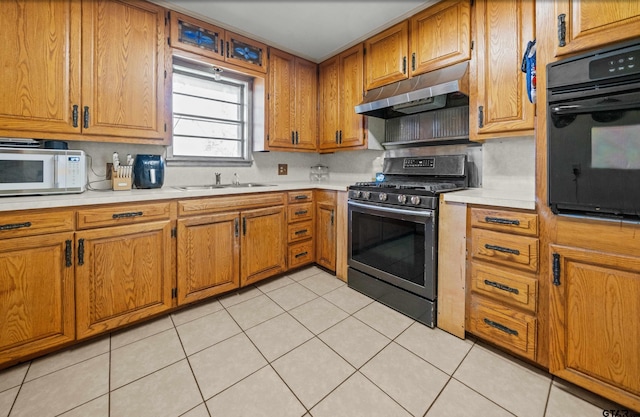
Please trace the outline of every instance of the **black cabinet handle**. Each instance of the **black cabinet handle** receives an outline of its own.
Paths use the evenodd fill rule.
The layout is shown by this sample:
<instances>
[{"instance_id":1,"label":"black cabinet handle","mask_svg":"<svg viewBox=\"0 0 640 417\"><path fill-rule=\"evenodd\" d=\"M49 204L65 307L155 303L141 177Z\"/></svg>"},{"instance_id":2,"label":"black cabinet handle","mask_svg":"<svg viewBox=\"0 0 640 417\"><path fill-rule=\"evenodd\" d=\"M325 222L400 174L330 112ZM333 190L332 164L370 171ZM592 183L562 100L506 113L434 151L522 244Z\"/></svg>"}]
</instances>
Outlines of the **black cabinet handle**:
<instances>
[{"instance_id":1,"label":"black cabinet handle","mask_svg":"<svg viewBox=\"0 0 640 417\"><path fill-rule=\"evenodd\" d=\"M238 237L239 235L239 221L237 217L234 221L234 233L235 237Z\"/></svg>"},{"instance_id":2,"label":"black cabinet handle","mask_svg":"<svg viewBox=\"0 0 640 417\"><path fill-rule=\"evenodd\" d=\"M484 123L483 124L484 114L484 110L483 106L479 106L478 109L478 127L481 128L483 127Z\"/></svg>"},{"instance_id":3,"label":"black cabinet handle","mask_svg":"<svg viewBox=\"0 0 640 417\"><path fill-rule=\"evenodd\" d=\"M557 26L558 34L558 47L562 47L566 46L566 20L565 22L566 15L564 14L559 14L557 20L558 18L558 28Z\"/></svg>"},{"instance_id":4,"label":"black cabinet handle","mask_svg":"<svg viewBox=\"0 0 640 417\"><path fill-rule=\"evenodd\" d=\"M114 219L127 218L134 217L143 216L143 212L141 211L137 211L139 212L135 212L117 213L113 214L112 217Z\"/></svg>"},{"instance_id":5,"label":"black cabinet handle","mask_svg":"<svg viewBox=\"0 0 640 417\"><path fill-rule=\"evenodd\" d=\"M501 290L515 294L519 294L519 290L499 283L498 282L490 281L485 279L484 281L485 285L487 285Z\"/></svg>"},{"instance_id":6,"label":"black cabinet handle","mask_svg":"<svg viewBox=\"0 0 640 417\"><path fill-rule=\"evenodd\" d=\"M246 236L246 218L244 217L243 216L242 220L243 236Z\"/></svg>"},{"instance_id":7,"label":"black cabinet handle","mask_svg":"<svg viewBox=\"0 0 640 417\"><path fill-rule=\"evenodd\" d=\"M300 210L295 212L295 215L303 215L308 213L308 210Z\"/></svg>"},{"instance_id":8,"label":"black cabinet handle","mask_svg":"<svg viewBox=\"0 0 640 417\"><path fill-rule=\"evenodd\" d=\"M561 286L560 277L561 270L560 261L560 255L556 253L555 253L551 256L553 256L552 266L553 276L553 285L557 286Z\"/></svg>"},{"instance_id":9,"label":"black cabinet handle","mask_svg":"<svg viewBox=\"0 0 640 417\"><path fill-rule=\"evenodd\" d=\"M78 105L73 105L72 115L72 119L73 127L78 127Z\"/></svg>"},{"instance_id":10,"label":"black cabinet handle","mask_svg":"<svg viewBox=\"0 0 640 417\"><path fill-rule=\"evenodd\" d=\"M299 258L307 255L309 253L306 251L295 255L295 258Z\"/></svg>"},{"instance_id":11,"label":"black cabinet handle","mask_svg":"<svg viewBox=\"0 0 640 417\"><path fill-rule=\"evenodd\" d=\"M484 218L487 223L501 224L504 225L512 225L519 226L521 221L512 219L507 219L495 217L490 217L488 216Z\"/></svg>"},{"instance_id":12,"label":"black cabinet handle","mask_svg":"<svg viewBox=\"0 0 640 417\"><path fill-rule=\"evenodd\" d=\"M291 131L291 140L292 144L296 145L295 144L295 132L293 131Z\"/></svg>"},{"instance_id":13,"label":"black cabinet handle","mask_svg":"<svg viewBox=\"0 0 640 417\"><path fill-rule=\"evenodd\" d=\"M295 133L296 140L296 144L299 144L299 133L297 130Z\"/></svg>"},{"instance_id":14,"label":"black cabinet handle","mask_svg":"<svg viewBox=\"0 0 640 417\"><path fill-rule=\"evenodd\" d=\"M494 321L484 318L483 321L488 325L506 333L510 335L518 336L518 331L508 328L508 327Z\"/></svg>"},{"instance_id":15,"label":"black cabinet handle","mask_svg":"<svg viewBox=\"0 0 640 417\"><path fill-rule=\"evenodd\" d=\"M339 133L339 144L342 144L343 141L342 136L342 130L340 130Z\"/></svg>"},{"instance_id":16,"label":"black cabinet handle","mask_svg":"<svg viewBox=\"0 0 640 417\"><path fill-rule=\"evenodd\" d=\"M402 66L402 70L403 74L406 74L407 66L407 56L403 57Z\"/></svg>"},{"instance_id":17,"label":"black cabinet handle","mask_svg":"<svg viewBox=\"0 0 640 417\"><path fill-rule=\"evenodd\" d=\"M412 71L415 71L416 67L416 56L415 52L413 53L412 54Z\"/></svg>"},{"instance_id":18,"label":"black cabinet handle","mask_svg":"<svg viewBox=\"0 0 640 417\"><path fill-rule=\"evenodd\" d=\"M308 229L301 229L303 230L299 230L294 233L296 235L304 234L308 232Z\"/></svg>"},{"instance_id":19,"label":"black cabinet handle","mask_svg":"<svg viewBox=\"0 0 640 417\"><path fill-rule=\"evenodd\" d=\"M80 266L84 265L84 239L79 239L78 242L78 265Z\"/></svg>"},{"instance_id":20,"label":"black cabinet handle","mask_svg":"<svg viewBox=\"0 0 640 417\"><path fill-rule=\"evenodd\" d=\"M339 142L339 135L338 130L336 130L335 135L335 143L338 144Z\"/></svg>"},{"instance_id":21,"label":"black cabinet handle","mask_svg":"<svg viewBox=\"0 0 640 417\"><path fill-rule=\"evenodd\" d=\"M72 265L72 241L70 240L66 240L65 243L65 266L67 267L71 267Z\"/></svg>"},{"instance_id":22,"label":"black cabinet handle","mask_svg":"<svg viewBox=\"0 0 640 417\"><path fill-rule=\"evenodd\" d=\"M294 197L297 200L303 200L308 199L308 196L306 195L298 195Z\"/></svg>"},{"instance_id":23,"label":"black cabinet handle","mask_svg":"<svg viewBox=\"0 0 640 417\"><path fill-rule=\"evenodd\" d=\"M227 40L226 45L226 57L229 58L230 56L229 47L229 43Z\"/></svg>"},{"instance_id":24,"label":"black cabinet handle","mask_svg":"<svg viewBox=\"0 0 640 417\"><path fill-rule=\"evenodd\" d=\"M31 227L31 222L22 222L24 223L20 223L10 224L0 225L0 231L6 230L10 230Z\"/></svg>"},{"instance_id":25,"label":"black cabinet handle","mask_svg":"<svg viewBox=\"0 0 640 417\"><path fill-rule=\"evenodd\" d=\"M83 125L84 129L89 128L89 122L90 118L89 113L89 107L87 106L84 107Z\"/></svg>"},{"instance_id":26,"label":"black cabinet handle","mask_svg":"<svg viewBox=\"0 0 640 417\"><path fill-rule=\"evenodd\" d=\"M335 210L331 210L330 220L330 224L333 225L334 223L334 214Z\"/></svg>"},{"instance_id":27,"label":"black cabinet handle","mask_svg":"<svg viewBox=\"0 0 640 417\"><path fill-rule=\"evenodd\" d=\"M513 249L499 246L495 245L486 244L484 245L486 249L494 250L500 252L516 255L520 255L520 251L516 249Z\"/></svg>"},{"instance_id":28,"label":"black cabinet handle","mask_svg":"<svg viewBox=\"0 0 640 417\"><path fill-rule=\"evenodd\" d=\"M220 55L224 57L224 40L221 39L220 42Z\"/></svg>"}]
</instances>

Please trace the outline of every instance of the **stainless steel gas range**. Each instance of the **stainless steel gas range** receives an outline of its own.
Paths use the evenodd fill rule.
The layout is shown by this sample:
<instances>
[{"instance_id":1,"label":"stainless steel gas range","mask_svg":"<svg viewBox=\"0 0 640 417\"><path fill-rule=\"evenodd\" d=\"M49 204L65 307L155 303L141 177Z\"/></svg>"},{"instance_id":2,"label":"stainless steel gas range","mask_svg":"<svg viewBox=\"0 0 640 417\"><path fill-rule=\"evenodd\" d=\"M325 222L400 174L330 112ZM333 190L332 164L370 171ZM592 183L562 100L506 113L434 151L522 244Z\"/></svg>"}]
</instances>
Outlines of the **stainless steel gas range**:
<instances>
[{"instance_id":1,"label":"stainless steel gas range","mask_svg":"<svg viewBox=\"0 0 640 417\"><path fill-rule=\"evenodd\" d=\"M432 156L386 158L384 162L384 180L375 182L357 183L349 188L348 214L349 228L348 259L348 286L431 327L436 326L438 207L440 193L467 188L467 155L439 155Z\"/></svg>"}]
</instances>

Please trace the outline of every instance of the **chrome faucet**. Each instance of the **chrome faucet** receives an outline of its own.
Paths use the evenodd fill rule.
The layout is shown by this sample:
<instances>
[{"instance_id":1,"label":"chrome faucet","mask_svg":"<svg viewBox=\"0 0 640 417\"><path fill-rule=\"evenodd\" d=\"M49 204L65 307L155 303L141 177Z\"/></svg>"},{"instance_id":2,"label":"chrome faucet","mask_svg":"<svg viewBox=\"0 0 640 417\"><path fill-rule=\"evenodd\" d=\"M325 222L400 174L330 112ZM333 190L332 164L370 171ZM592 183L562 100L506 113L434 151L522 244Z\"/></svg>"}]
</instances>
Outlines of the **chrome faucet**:
<instances>
[{"instance_id":1,"label":"chrome faucet","mask_svg":"<svg viewBox=\"0 0 640 417\"><path fill-rule=\"evenodd\" d=\"M237 173L234 173L233 181L233 185L239 185L240 183L239 178Z\"/></svg>"},{"instance_id":2,"label":"chrome faucet","mask_svg":"<svg viewBox=\"0 0 640 417\"><path fill-rule=\"evenodd\" d=\"M216 185L220 185L221 183L221 173L214 173L215 175L215 183Z\"/></svg>"}]
</instances>

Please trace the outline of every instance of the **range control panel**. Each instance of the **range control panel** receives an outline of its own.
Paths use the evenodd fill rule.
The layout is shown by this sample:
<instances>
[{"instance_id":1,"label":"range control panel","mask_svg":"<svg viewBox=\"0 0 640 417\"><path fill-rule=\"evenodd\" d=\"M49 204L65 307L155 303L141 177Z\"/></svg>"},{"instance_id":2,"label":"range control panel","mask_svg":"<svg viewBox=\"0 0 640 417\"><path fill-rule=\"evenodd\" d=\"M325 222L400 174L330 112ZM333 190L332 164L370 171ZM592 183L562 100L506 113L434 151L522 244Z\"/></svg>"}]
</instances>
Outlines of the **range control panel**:
<instances>
[{"instance_id":1,"label":"range control panel","mask_svg":"<svg viewBox=\"0 0 640 417\"><path fill-rule=\"evenodd\" d=\"M435 168L435 158L405 158L403 164L403 168Z\"/></svg>"}]
</instances>

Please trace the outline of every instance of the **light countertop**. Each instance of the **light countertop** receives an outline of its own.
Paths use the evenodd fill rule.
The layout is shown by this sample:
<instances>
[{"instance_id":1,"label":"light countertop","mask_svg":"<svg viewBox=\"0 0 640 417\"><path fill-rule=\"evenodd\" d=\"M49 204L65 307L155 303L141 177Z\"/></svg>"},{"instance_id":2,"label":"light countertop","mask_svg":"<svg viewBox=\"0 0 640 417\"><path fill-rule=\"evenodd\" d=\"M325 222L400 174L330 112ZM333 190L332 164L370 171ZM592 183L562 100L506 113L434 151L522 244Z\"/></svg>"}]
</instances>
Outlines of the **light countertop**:
<instances>
[{"instance_id":1,"label":"light countertop","mask_svg":"<svg viewBox=\"0 0 640 417\"><path fill-rule=\"evenodd\" d=\"M444 200L448 202L453 202L513 208L535 210L535 195L533 191L528 189L518 189L502 188L498 189L476 188L469 188L469 189L453 192L444 193Z\"/></svg>"},{"instance_id":2,"label":"light countertop","mask_svg":"<svg viewBox=\"0 0 640 417\"><path fill-rule=\"evenodd\" d=\"M185 191L171 186L165 186L159 189L135 189L124 191L87 191L77 194L37 196L0 197L0 212L20 210L53 208L118 203L201 197L206 197L263 192L291 191L311 188L327 190L346 191L348 186L353 184L353 181L333 181L323 182L297 181L296 182L268 183L274 185L255 187L229 187L223 188Z\"/></svg>"}]
</instances>

